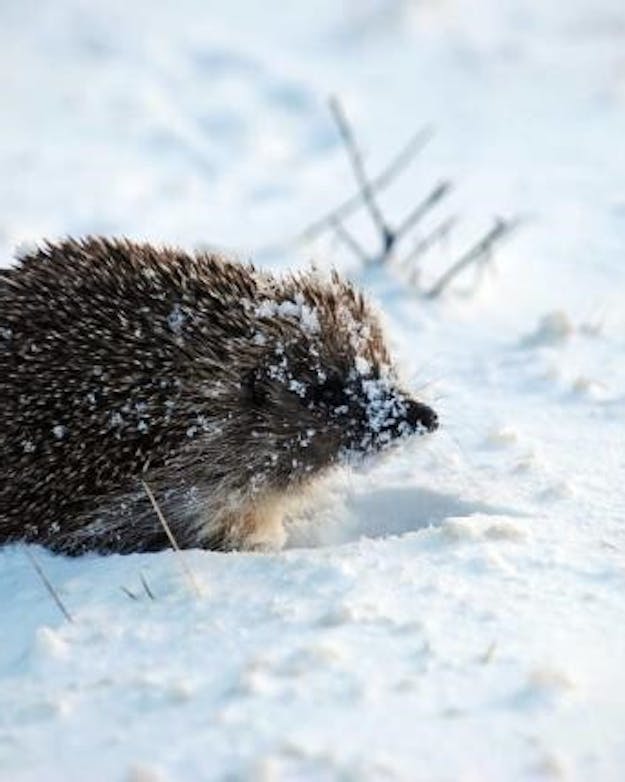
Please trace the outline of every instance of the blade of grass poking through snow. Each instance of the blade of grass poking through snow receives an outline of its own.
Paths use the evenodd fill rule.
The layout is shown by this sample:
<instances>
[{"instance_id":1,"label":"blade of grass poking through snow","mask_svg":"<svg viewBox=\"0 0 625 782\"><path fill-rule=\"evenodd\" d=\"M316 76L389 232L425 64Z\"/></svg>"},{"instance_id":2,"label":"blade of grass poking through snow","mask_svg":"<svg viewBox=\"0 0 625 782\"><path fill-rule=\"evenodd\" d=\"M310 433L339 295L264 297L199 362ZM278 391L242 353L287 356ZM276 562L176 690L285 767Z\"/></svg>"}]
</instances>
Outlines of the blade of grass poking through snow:
<instances>
[{"instance_id":1,"label":"blade of grass poking through snow","mask_svg":"<svg viewBox=\"0 0 625 782\"><path fill-rule=\"evenodd\" d=\"M64 605L56 590L45 574L43 570L28 547L24 547L24 550L27 556L45 587L48 592L63 615L68 622L72 623L73 619L69 612Z\"/></svg>"},{"instance_id":2,"label":"blade of grass poking through snow","mask_svg":"<svg viewBox=\"0 0 625 782\"><path fill-rule=\"evenodd\" d=\"M140 579L144 589L149 598L153 601L156 599L154 594L148 584L144 574L141 571L140 575Z\"/></svg>"},{"instance_id":3,"label":"blade of grass poking through snow","mask_svg":"<svg viewBox=\"0 0 625 782\"><path fill-rule=\"evenodd\" d=\"M150 488L143 479L141 483L155 511L171 545L175 551L182 570L188 580L192 590L201 598L202 594L198 584L191 570L188 565L178 544Z\"/></svg>"}]
</instances>

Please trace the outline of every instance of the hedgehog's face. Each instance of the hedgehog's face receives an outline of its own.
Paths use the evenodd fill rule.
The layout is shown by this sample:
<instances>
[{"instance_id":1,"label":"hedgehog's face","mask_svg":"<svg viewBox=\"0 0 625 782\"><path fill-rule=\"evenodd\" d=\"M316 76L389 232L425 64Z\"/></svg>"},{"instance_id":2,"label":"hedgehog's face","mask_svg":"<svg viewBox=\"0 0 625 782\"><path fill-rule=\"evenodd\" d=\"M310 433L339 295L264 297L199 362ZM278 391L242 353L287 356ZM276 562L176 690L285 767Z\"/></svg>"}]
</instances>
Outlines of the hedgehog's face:
<instances>
[{"instance_id":1,"label":"hedgehog's face","mask_svg":"<svg viewBox=\"0 0 625 782\"><path fill-rule=\"evenodd\" d=\"M335 298L328 303L327 293L322 301L309 304L297 298L280 307L280 322L275 341L270 338L263 347L261 359L254 370L247 375L243 385L247 404L252 413L253 448L267 448L263 460L270 468L267 472L284 484L296 478L304 478L338 461L353 461L388 447L402 438L434 431L438 426L437 415L432 409L403 392L397 382L377 319L364 302L351 288L340 283L334 288Z\"/></svg>"},{"instance_id":2,"label":"hedgehog's face","mask_svg":"<svg viewBox=\"0 0 625 782\"><path fill-rule=\"evenodd\" d=\"M324 423L323 432L334 448L338 448L338 456L347 461L353 461L387 448L401 439L417 434L422 435L435 431L439 425L437 415L430 407L412 398L398 386L389 366L365 368L357 361L355 366L344 376L333 374L324 382L310 388L306 398L310 407ZM319 440L325 440L322 433Z\"/></svg>"}]
</instances>

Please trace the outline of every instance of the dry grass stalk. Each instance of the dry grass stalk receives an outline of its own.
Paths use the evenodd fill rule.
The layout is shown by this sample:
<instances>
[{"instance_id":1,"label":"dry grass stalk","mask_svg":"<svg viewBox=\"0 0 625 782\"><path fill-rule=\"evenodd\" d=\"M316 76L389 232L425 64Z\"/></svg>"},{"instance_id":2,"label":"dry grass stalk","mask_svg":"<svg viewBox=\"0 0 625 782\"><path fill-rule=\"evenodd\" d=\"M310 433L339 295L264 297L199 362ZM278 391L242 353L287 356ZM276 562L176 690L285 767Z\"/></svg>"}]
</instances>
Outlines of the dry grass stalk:
<instances>
[{"instance_id":1,"label":"dry grass stalk","mask_svg":"<svg viewBox=\"0 0 625 782\"><path fill-rule=\"evenodd\" d=\"M38 562L32 553L29 547L25 545L24 550L27 556L45 587L47 591L67 621L71 623L73 622L73 618L63 603L58 593L46 575Z\"/></svg>"},{"instance_id":2,"label":"dry grass stalk","mask_svg":"<svg viewBox=\"0 0 625 782\"><path fill-rule=\"evenodd\" d=\"M191 570L188 565L180 548L155 498L153 493L144 479L141 483L155 511L172 547L176 552L180 566L188 581L192 589L200 599L202 594L198 584Z\"/></svg>"},{"instance_id":3,"label":"dry grass stalk","mask_svg":"<svg viewBox=\"0 0 625 782\"><path fill-rule=\"evenodd\" d=\"M155 596L148 584L144 574L141 571L140 576L141 582L143 586L144 590L148 596L152 601L156 600Z\"/></svg>"}]
</instances>

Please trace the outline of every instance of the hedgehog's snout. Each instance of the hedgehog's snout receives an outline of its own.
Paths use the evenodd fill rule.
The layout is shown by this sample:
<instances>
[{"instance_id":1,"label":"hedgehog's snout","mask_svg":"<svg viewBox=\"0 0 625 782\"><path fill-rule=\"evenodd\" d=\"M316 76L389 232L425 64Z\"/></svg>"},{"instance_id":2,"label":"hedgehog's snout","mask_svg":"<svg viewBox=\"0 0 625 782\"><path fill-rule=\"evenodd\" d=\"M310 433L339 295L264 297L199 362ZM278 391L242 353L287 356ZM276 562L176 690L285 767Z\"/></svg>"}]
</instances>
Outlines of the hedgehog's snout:
<instances>
[{"instance_id":1,"label":"hedgehog's snout","mask_svg":"<svg viewBox=\"0 0 625 782\"><path fill-rule=\"evenodd\" d=\"M437 413L431 408L422 403L410 399L406 401L406 408L405 419L413 431L425 431L429 433L436 431L439 426L439 421Z\"/></svg>"},{"instance_id":2,"label":"hedgehog's snout","mask_svg":"<svg viewBox=\"0 0 625 782\"><path fill-rule=\"evenodd\" d=\"M364 439L375 449L388 447L393 441L414 435L422 435L436 431L439 425L438 415L431 407L413 398L403 391L386 382L365 381L362 386L364 400L365 421L368 432Z\"/></svg>"},{"instance_id":3,"label":"hedgehog's snout","mask_svg":"<svg viewBox=\"0 0 625 782\"><path fill-rule=\"evenodd\" d=\"M402 394L391 395L389 406L382 422L377 421L378 425L378 435L382 444L398 438L414 435L422 435L436 431L439 425L438 415L433 409L426 405Z\"/></svg>"}]
</instances>

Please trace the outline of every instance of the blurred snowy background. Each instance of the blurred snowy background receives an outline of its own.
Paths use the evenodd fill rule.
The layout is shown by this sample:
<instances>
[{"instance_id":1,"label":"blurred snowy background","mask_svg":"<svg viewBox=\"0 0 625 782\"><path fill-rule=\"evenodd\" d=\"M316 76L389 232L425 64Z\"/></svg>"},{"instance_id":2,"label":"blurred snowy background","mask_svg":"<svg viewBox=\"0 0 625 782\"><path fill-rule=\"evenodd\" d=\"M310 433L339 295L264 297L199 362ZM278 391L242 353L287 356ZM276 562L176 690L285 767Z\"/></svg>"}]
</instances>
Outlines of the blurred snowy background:
<instances>
[{"instance_id":1,"label":"blurred snowy background","mask_svg":"<svg viewBox=\"0 0 625 782\"><path fill-rule=\"evenodd\" d=\"M66 234L107 233L186 246L218 245L276 267L332 263L362 283L383 308L393 345L411 383L438 407L444 427L431 441L395 455L367 475L337 476L309 516L294 521L288 550L272 556L191 552L188 559L205 590L201 601L189 594L171 554L69 560L36 552L76 620L68 625L45 594L21 548L0 550L0 781L165 780L623 780L625 773L625 360L625 8L621 0L357 0L300 2L108 0L0 2L0 266L9 265L17 244ZM390 270L361 272L343 245L332 241L280 251L286 240L353 191L352 173L327 104L329 94L339 95L362 142L370 172L381 170L417 127L431 123L435 136L414 163L380 199L391 216L400 218L442 178L454 181L454 193L418 228L423 234L448 214L462 218L455 232L424 260L424 275L432 280L501 214L527 217L476 288L470 272L435 302L424 302ZM369 247L375 238L361 216L349 226ZM141 588L142 572L158 598L152 602Z\"/></svg>"}]
</instances>

